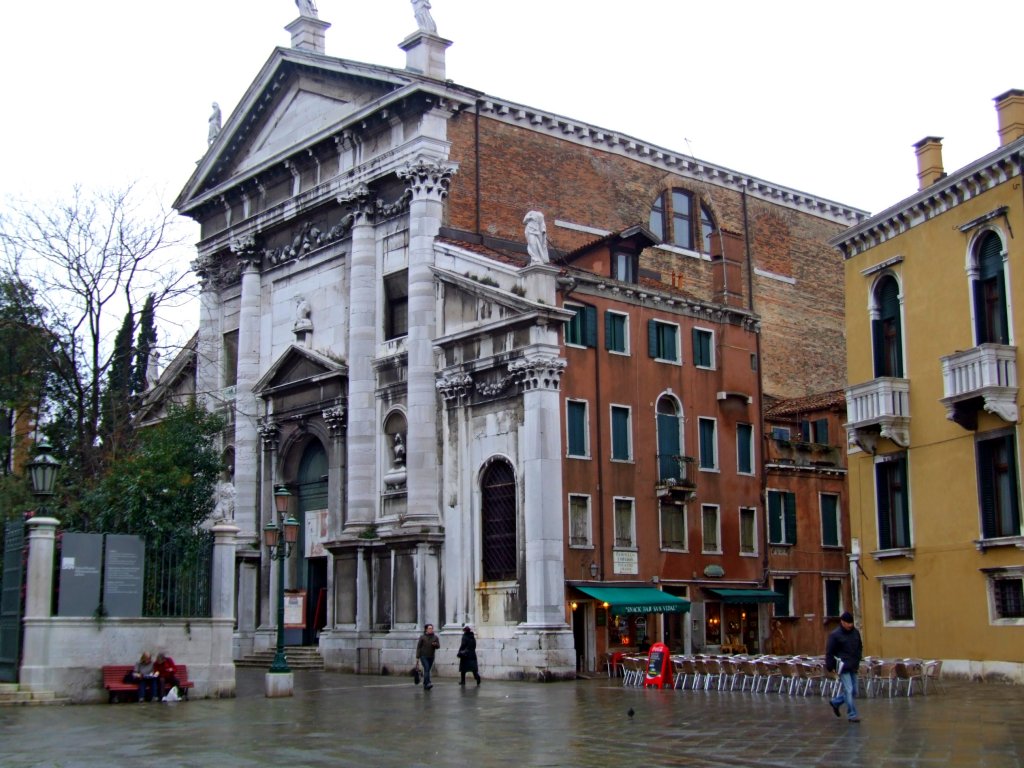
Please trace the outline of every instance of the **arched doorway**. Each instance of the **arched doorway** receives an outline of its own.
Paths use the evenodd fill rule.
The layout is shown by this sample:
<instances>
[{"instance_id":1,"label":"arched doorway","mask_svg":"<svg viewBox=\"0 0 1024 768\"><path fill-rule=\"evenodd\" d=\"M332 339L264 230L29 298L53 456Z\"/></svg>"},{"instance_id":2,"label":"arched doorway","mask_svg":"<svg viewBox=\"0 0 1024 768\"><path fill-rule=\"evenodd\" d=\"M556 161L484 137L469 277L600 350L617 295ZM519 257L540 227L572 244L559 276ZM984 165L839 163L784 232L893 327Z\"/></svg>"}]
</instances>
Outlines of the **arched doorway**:
<instances>
[{"instance_id":1,"label":"arched doorway","mask_svg":"<svg viewBox=\"0 0 1024 768\"><path fill-rule=\"evenodd\" d=\"M295 588L306 591L305 616L305 627L301 631L301 638L296 637L293 641L306 645L315 644L319 633L326 624L327 576L327 557L322 545L326 535L328 496L328 464L326 451L318 440L312 440L306 445L301 458L297 475L297 512L300 524L300 536L298 545Z\"/></svg>"}]
</instances>

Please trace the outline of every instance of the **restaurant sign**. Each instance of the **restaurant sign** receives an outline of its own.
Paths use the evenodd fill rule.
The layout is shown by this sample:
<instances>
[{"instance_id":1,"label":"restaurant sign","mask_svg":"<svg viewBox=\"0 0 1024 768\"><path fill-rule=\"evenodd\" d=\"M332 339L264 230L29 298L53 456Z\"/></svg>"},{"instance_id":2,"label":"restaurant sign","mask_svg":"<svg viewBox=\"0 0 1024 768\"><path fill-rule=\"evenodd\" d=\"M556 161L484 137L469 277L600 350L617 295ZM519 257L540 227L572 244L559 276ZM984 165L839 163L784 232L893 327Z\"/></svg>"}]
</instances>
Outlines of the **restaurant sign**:
<instances>
[{"instance_id":1,"label":"restaurant sign","mask_svg":"<svg viewBox=\"0 0 1024 768\"><path fill-rule=\"evenodd\" d=\"M638 574L638 559L637 552L633 551L623 551L615 550L613 553L613 571L615 574L634 575Z\"/></svg>"}]
</instances>

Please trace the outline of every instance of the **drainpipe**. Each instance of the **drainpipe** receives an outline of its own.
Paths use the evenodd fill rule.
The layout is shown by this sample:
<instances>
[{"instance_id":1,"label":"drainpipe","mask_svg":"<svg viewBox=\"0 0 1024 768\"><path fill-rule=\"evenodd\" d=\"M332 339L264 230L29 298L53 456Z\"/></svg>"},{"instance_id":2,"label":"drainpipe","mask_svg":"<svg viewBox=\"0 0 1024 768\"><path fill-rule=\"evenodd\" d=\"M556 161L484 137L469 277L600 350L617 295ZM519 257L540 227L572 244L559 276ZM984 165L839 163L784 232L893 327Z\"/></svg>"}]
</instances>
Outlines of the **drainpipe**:
<instances>
[{"instance_id":1,"label":"drainpipe","mask_svg":"<svg viewBox=\"0 0 1024 768\"><path fill-rule=\"evenodd\" d=\"M480 165L480 116L481 102L478 98L475 105L474 128L474 165L475 203L475 232L478 236L481 232L481 224L480 220L481 204Z\"/></svg>"},{"instance_id":2,"label":"drainpipe","mask_svg":"<svg viewBox=\"0 0 1024 768\"><path fill-rule=\"evenodd\" d=\"M763 371L761 353L761 338L760 328L755 338L757 363L757 376L758 430L762 437L757 443L760 448L760 495L763 512L767 507L767 481L764 456L763 381ZM753 282L753 268L748 203L747 180L743 181L741 193L747 275L748 311L755 313ZM763 586L768 587L769 563L769 556L766 525L761 525L759 529L762 539Z\"/></svg>"}]
</instances>

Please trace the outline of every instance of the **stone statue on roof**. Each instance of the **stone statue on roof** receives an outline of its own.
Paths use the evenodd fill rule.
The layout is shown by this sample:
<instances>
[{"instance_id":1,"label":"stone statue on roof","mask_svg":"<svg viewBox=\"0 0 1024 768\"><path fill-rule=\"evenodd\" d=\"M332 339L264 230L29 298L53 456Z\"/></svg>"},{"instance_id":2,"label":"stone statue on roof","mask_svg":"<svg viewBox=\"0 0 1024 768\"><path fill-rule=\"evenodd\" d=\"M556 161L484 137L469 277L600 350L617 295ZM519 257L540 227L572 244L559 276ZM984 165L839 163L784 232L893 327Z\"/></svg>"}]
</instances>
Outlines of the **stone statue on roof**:
<instances>
[{"instance_id":1,"label":"stone statue on roof","mask_svg":"<svg viewBox=\"0 0 1024 768\"><path fill-rule=\"evenodd\" d=\"M213 102L212 107L212 112L209 118L208 144L212 145L219 134L221 130L221 111L217 102Z\"/></svg>"},{"instance_id":2,"label":"stone statue on roof","mask_svg":"<svg viewBox=\"0 0 1024 768\"><path fill-rule=\"evenodd\" d=\"M545 264L549 263L546 226L544 215L538 211L529 211L523 221L525 225L525 234L527 242L527 249L531 264Z\"/></svg>"},{"instance_id":3,"label":"stone statue on roof","mask_svg":"<svg viewBox=\"0 0 1024 768\"><path fill-rule=\"evenodd\" d=\"M304 17L318 18L318 12L314 3L313 0L296 0L296 4L298 7L300 15Z\"/></svg>"},{"instance_id":4,"label":"stone statue on roof","mask_svg":"<svg viewBox=\"0 0 1024 768\"><path fill-rule=\"evenodd\" d=\"M414 13L417 24L420 31L436 34L437 30L436 25L430 13L431 5L429 0L411 0L414 9Z\"/></svg>"}]
</instances>

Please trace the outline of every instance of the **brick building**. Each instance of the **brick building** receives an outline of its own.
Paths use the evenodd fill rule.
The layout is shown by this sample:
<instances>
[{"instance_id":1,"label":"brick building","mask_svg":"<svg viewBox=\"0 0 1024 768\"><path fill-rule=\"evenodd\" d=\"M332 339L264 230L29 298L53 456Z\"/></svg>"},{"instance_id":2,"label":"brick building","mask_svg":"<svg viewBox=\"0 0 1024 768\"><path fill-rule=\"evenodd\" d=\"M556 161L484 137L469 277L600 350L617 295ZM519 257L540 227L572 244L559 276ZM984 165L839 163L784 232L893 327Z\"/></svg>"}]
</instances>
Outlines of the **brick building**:
<instances>
[{"instance_id":1,"label":"brick building","mask_svg":"<svg viewBox=\"0 0 1024 768\"><path fill-rule=\"evenodd\" d=\"M467 622L476 626L484 674L550 679L594 667L609 644L666 638L683 648L722 645L721 615L705 617L704 604L748 597L758 618L758 644L767 638L759 436L762 393L791 398L842 385L844 368L841 263L825 240L861 218L862 212L600 128L462 88L446 78L444 40L425 22L400 44L408 58L404 71L324 55L326 24L308 10L288 26L294 44L274 51L181 192L175 207L202 224L196 268L202 282L196 389L210 405L233 414L228 453L234 460L235 521L253 547L239 547L237 655L270 645L274 631L275 570L255 542L272 515L274 486L287 484L303 528L298 556L287 564L287 587L304 600L302 627L289 628L288 643L317 645L328 666L369 671L407 667L420 625L433 621L442 633L441 668L454 663L453 638ZM631 589L628 611L608 598L612 589Z\"/></svg>"}]
</instances>

